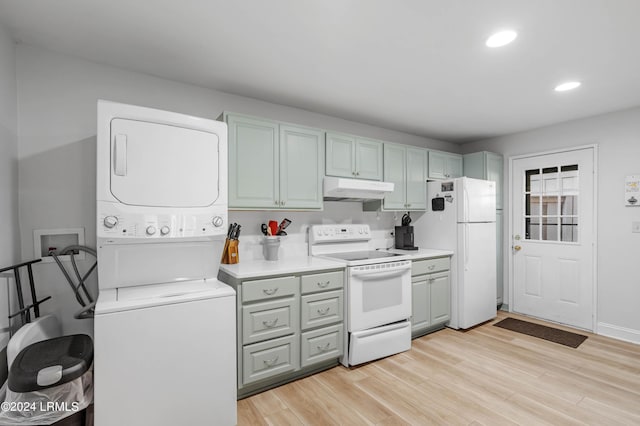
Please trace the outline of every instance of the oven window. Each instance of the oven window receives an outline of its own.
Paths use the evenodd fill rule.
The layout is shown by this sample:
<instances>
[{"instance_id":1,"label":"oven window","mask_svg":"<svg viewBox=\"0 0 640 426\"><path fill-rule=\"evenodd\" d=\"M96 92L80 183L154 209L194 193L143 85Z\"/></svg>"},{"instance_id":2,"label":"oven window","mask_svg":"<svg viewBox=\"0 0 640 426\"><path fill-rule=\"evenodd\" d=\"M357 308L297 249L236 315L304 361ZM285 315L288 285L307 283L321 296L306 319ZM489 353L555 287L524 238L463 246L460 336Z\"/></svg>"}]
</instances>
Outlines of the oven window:
<instances>
[{"instance_id":1,"label":"oven window","mask_svg":"<svg viewBox=\"0 0 640 426\"><path fill-rule=\"evenodd\" d=\"M402 294L403 292L401 280L376 279L372 277L367 279L363 284L362 295L362 304L364 313L377 310L402 304Z\"/></svg>"}]
</instances>

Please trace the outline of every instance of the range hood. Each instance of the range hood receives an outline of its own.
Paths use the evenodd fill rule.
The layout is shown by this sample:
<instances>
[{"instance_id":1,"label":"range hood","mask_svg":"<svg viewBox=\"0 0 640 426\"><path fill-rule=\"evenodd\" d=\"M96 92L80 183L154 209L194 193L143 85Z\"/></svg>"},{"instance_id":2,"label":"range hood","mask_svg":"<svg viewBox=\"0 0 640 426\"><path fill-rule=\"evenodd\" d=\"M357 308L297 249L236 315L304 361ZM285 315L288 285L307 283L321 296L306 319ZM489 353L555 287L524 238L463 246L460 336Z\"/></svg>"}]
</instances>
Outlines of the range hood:
<instances>
[{"instance_id":1,"label":"range hood","mask_svg":"<svg viewBox=\"0 0 640 426\"><path fill-rule=\"evenodd\" d=\"M331 201L358 201L379 200L384 198L385 194L394 191L394 183L368 180L345 178L326 176L323 183L324 189L324 200Z\"/></svg>"}]
</instances>

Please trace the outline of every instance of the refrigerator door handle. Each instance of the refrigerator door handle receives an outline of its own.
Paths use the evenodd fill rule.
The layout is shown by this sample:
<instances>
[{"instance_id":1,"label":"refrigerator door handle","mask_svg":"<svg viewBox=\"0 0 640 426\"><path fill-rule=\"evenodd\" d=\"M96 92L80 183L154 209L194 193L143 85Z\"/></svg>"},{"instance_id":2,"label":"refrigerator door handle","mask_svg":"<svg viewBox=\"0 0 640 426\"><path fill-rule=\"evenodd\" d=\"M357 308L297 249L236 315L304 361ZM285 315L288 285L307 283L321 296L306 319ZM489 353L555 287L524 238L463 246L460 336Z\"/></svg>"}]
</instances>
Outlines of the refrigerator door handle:
<instances>
[{"instance_id":1,"label":"refrigerator door handle","mask_svg":"<svg viewBox=\"0 0 640 426\"><path fill-rule=\"evenodd\" d=\"M464 264L465 272L468 268L469 258L469 224L465 224L464 227L464 250L465 256Z\"/></svg>"},{"instance_id":2,"label":"refrigerator door handle","mask_svg":"<svg viewBox=\"0 0 640 426\"><path fill-rule=\"evenodd\" d=\"M463 189L463 196L464 200L463 205L463 216L462 221L467 222L469 221L469 194L467 189L466 186Z\"/></svg>"}]
</instances>

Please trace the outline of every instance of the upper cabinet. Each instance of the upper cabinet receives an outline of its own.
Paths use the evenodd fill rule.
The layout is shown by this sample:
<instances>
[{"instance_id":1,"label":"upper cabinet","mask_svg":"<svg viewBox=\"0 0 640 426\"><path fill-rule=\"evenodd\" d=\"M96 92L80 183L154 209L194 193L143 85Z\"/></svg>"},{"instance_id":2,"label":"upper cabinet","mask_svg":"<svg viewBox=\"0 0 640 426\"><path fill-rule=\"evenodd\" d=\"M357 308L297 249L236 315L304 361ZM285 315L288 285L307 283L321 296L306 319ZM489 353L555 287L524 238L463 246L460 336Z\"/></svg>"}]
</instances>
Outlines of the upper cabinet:
<instances>
[{"instance_id":1,"label":"upper cabinet","mask_svg":"<svg viewBox=\"0 0 640 426\"><path fill-rule=\"evenodd\" d=\"M451 179L463 176L463 159L461 155L452 153L430 150L428 153L428 177L431 179Z\"/></svg>"},{"instance_id":2,"label":"upper cabinet","mask_svg":"<svg viewBox=\"0 0 640 426\"><path fill-rule=\"evenodd\" d=\"M345 134L333 133L328 132L326 135L326 161L325 174L331 176L355 178L373 180L382 180L383 174L383 143L378 141Z\"/></svg>"},{"instance_id":3,"label":"upper cabinet","mask_svg":"<svg viewBox=\"0 0 640 426\"><path fill-rule=\"evenodd\" d=\"M488 180L496 182L496 209L503 209L503 157L499 154L484 151L463 155L464 175L468 177Z\"/></svg>"},{"instance_id":4,"label":"upper cabinet","mask_svg":"<svg viewBox=\"0 0 640 426\"><path fill-rule=\"evenodd\" d=\"M427 150L415 147L385 143L384 148L384 181L394 183L394 191L385 195L382 205L382 210L426 210L427 206L426 188L427 172Z\"/></svg>"},{"instance_id":5,"label":"upper cabinet","mask_svg":"<svg viewBox=\"0 0 640 426\"><path fill-rule=\"evenodd\" d=\"M224 113L224 120L228 123L229 181L229 208L248 209L322 209L322 171L324 163L324 132L320 130L295 126L277 122L234 114Z\"/></svg>"}]
</instances>

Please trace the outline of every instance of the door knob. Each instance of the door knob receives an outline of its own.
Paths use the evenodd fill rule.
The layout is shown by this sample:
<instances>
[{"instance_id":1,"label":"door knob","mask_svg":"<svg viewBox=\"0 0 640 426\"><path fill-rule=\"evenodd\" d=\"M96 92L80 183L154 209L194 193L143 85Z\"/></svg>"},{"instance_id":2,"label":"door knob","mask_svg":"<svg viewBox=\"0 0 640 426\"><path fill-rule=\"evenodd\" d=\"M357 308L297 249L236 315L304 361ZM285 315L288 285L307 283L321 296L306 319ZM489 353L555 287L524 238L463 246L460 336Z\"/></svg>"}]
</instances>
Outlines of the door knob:
<instances>
[{"instance_id":1,"label":"door knob","mask_svg":"<svg viewBox=\"0 0 640 426\"><path fill-rule=\"evenodd\" d=\"M519 251L523 248L521 246L517 245L515 247L514 245L514 249L515 251Z\"/></svg>"}]
</instances>

